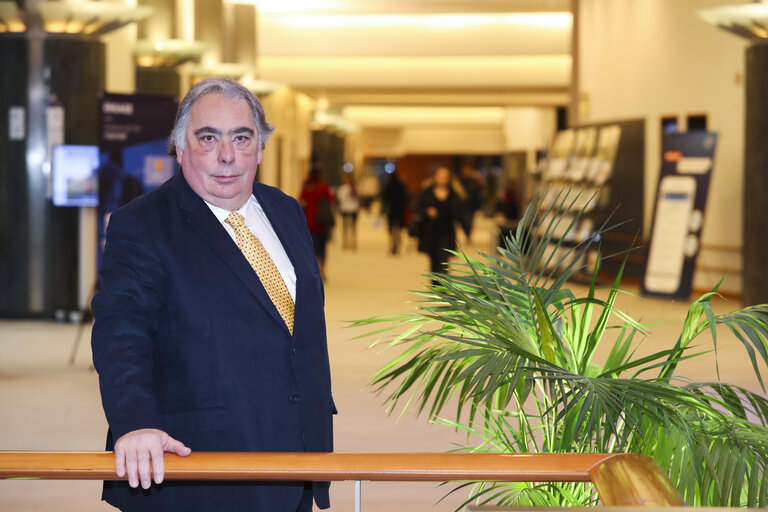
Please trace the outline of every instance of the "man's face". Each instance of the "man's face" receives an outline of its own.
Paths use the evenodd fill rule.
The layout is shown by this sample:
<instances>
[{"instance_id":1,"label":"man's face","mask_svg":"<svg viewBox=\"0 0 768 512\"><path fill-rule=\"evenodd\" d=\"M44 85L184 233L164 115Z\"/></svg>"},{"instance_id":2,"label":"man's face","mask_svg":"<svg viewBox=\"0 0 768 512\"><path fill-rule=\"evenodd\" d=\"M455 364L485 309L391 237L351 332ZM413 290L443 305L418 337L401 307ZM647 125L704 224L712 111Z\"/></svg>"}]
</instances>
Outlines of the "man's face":
<instances>
[{"instance_id":1,"label":"man's face","mask_svg":"<svg viewBox=\"0 0 768 512\"><path fill-rule=\"evenodd\" d=\"M250 197L257 168L262 159L262 152L251 109L245 100L228 98L218 93L210 93L197 100L190 111L190 121L185 135L186 145L183 151L177 150L177 161L181 166L184 177L191 187L201 198L215 206L231 211L239 209Z\"/></svg>"}]
</instances>

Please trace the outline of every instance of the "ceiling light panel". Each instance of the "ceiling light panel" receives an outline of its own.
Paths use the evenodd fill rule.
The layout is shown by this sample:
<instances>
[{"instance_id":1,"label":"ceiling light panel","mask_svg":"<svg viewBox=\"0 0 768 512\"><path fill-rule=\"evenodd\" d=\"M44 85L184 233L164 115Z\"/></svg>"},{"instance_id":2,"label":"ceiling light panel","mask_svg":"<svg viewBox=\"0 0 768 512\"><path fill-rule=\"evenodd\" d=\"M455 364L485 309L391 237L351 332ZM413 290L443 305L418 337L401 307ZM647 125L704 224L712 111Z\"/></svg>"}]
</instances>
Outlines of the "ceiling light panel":
<instances>
[{"instance_id":1,"label":"ceiling light panel","mask_svg":"<svg viewBox=\"0 0 768 512\"><path fill-rule=\"evenodd\" d=\"M475 55L565 55L570 53L572 14L566 13L486 14L442 15L334 15L325 14L309 15L262 15L259 19L259 49L262 56L414 56Z\"/></svg>"},{"instance_id":2,"label":"ceiling light panel","mask_svg":"<svg viewBox=\"0 0 768 512\"><path fill-rule=\"evenodd\" d=\"M500 13L523 12L563 12L571 10L571 0L288 0L224 0L224 2L256 5L261 13L346 13L369 14L466 13Z\"/></svg>"}]
</instances>

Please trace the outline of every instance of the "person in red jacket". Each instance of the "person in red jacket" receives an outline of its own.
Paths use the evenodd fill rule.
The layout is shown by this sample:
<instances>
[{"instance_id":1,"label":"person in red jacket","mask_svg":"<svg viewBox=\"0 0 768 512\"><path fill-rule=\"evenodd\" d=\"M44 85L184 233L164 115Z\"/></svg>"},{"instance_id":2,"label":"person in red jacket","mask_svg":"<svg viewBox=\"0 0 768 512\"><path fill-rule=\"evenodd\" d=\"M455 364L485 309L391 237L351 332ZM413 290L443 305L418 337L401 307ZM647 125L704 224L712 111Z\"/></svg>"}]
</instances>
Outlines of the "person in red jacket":
<instances>
[{"instance_id":1,"label":"person in red jacket","mask_svg":"<svg viewBox=\"0 0 768 512\"><path fill-rule=\"evenodd\" d=\"M314 165L302 187L299 201L304 211L311 236L315 255L320 269L321 277L325 279L326 248L334 222L332 206L334 199L328 183L322 178L320 167Z\"/></svg>"}]
</instances>

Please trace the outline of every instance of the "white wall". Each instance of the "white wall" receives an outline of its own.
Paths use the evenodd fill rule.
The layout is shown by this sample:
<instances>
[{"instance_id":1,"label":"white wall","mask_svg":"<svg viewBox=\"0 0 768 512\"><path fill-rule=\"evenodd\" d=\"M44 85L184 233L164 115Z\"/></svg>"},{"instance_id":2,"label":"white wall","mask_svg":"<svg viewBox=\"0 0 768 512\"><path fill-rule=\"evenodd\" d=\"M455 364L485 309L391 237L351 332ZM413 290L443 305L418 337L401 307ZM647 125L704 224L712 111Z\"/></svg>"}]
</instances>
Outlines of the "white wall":
<instances>
[{"instance_id":1,"label":"white wall","mask_svg":"<svg viewBox=\"0 0 768 512\"><path fill-rule=\"evenodd\" d=\"M548 147L549 142L557 127L556 112L555 108L520 107L522 108L506 108L504 123L504 132L506 152L525 152L529 168L536 163L536 150Z\"/></svg>"},{"instance_id":2,"label":"white wall","mask_svg":"<svg viewBox=\"0 0 768 512\"><path fill-rule=\"evenodd\" d=\"M275 186L279 185L282 190L291 195L297 196L300 191L302 179L307 175L311 151L311 137L310 124L314 102L307 97L289 88L281 88L262 98L261 98L268 121L276 127L271 138L268 142L259 171L259 179L264 183ZM278 144L282 155L281 169L278 168Z\"/></svg>"},{"instance_id":3,"label":"white wall","mask_svg":"<svg viewBox=\"0 0 768 512\"><path fill-rule=\"evenodd\" d=\"M358 138L358 148L364 157L374 156L383 157L398 157L406 154L401 145L402 129L395 127L363 127L359 133Z\"/></svg>"},{"instance_id":4,"label":"white wall","mask_svg":"<svg viewBox=\"0 0 768 512\"><path fill-rule=\"evenodd\" d=\"M369 107L357 106L344 108L344 117L355 123L364 127L360 137L360 149L368 155L397 157L406 154L502 154L513 151L527 151L533 153L547 144L547 140L555 130L555 108L521 107Z\"/></svg>"},{"instance_id":5,"label":"white wall","mask_svg":"<svg viewBox=\"0 0 768 512\"><path fill-rule=\"evenodd\" d=\"M405 154L500 154L504 153L505 141L499 125L494 126L448 127L431 127L409 126L402 131L401 140L401 148Z\"/></svg>"},{"instance_id":6,"label":"white wall","mask_svg":"<svg viewBox=\"0 0 768 512\"><path fill-rule=\"evenodd\" d=\"M682 130L686 130L685 117L691 114L707 114L708 129L720 133L703 232L702 249L694 284L696 288L710 288L727 270L736 271L725 282L726 291L739 292L742 236L742 202L744 123L744 58L747 42L702 21L696 15L696 10L727 4L742 4L745 0L579 0L579 88L585 109L580 112L582 123L639 118L646 119L645 218L645 235L649 233L660 164L660 118L671 115L679 116Z\"/></svg>"},{"instance_id":7,"label":"white wall","mask_svg":"<svg viewBox=\"0 0 768 512\"><path fill-rule=\"evenodd\" d=\"M496 125L450 126L439 126L409 125L402 128L390 127L364 127L360 133L359 138L360 151L366 156L397 157L410 154L504 154L507 146L501 124Z\"/></svg>"},{"instance_id":8,"label":"white wall","mask_svg":"<svg viewBox=\"0 0 768 512\"><path fill-rule=\"evenodd\" d=\"M133 48L137 38L137 24L131 24L101 37L101 41L105 46L105 91L111 93L132 94L135 90L135 69Z\"/></svg>"}]
</instances>

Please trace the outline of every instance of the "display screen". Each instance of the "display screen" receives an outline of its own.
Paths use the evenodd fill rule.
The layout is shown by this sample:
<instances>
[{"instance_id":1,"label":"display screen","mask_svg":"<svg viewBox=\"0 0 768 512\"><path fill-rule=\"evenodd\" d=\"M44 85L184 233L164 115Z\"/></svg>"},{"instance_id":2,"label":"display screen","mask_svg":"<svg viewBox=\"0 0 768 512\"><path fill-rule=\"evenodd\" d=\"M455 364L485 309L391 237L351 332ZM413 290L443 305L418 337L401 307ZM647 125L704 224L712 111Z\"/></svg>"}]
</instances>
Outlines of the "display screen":
<instances>
[{"instance_id":1,"label":"display screen","mask_svg":"<svg viewBox=\"0 0 768 512\"><path fill-rule=\"evenodd\" d=\"M54 147L52 167L52 186L53 204L57 206L98 206L98 184L99 150L97 145L59 145Z\"/></svg>"}]
</instances>

